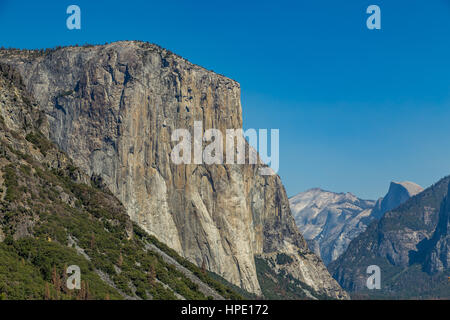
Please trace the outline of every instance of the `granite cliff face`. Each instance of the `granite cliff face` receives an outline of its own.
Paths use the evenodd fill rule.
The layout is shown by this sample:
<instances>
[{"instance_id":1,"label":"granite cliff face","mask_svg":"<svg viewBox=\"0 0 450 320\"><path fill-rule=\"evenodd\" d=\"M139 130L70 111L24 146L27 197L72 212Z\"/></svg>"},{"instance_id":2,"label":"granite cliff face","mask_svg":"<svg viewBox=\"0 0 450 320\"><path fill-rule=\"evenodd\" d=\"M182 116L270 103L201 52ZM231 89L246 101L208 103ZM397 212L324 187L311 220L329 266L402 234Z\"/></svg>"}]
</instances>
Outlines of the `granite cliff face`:
<instances>
[{"instance_id":1,"label":"granite cliff face","mask_svg":"<svg viewBox=\"0 0 450 320\"><path fill-rule=\"evenodd\" d=\"M424 269L429 273L433 274L450 269L450 236L449 232L450 228L450 183L449 183L447 195L441 206L437 225L433 235L430 240L428 240L420 246L422 248L424 259L423 263L424 265Z\"/></svg>"},{"instance_id":2,"label":"granite cliff face","mask_svg":"<svg viewBox=\"0 0 450 320\"><path fill-rule=\"evenodd\" d=\"M405 202L410 198L415 195L423 191L422 187L412 182L406 181L402 182L391 182L388 192L385 197L379 199L376 204L372 212L372 216L377 219L381 218L385 213L397 207Z\"/></svg>"},{"instance_id":3,"label":"granite cliff face","mask_svg":"<svg viewBox=\"0 0 450 320\"><path fill-rule=\"evenodd\" d=\"M194 121L201 121L203 129L216 128L223 132L227 129L242 128L242 119L239 83L197 66L157 46L140 42L119 42L104 46L72 47L42 52L9 50L0 52L0 60L18 70L22 76L27 89L38 101L50 124L41 130L59 146L90 176L108 187L124 205L130 217L149 233L154 235L188 259L199 265L205 263L208 269L251 292L262 293L256 274L255 255L271 261L278 252L291 255L292 261L279 267L320 293L335 298L347 298L346 294L330 276L321 261L309 250L292 217L283 185L277 175L260 176L258 170L262 165L175 165L170 158L171 151L177 142L171 142L171 134L176 129L184 128L192 131Z\"/></svg>"},{"instance_id":4,"label":"granite cliff face","mask_svg":"<svg viewBox=\"0 0 450 320\"><path fill-rule=\"evenodd\" d=\"M101 188L78 168L68 156L42 135L39 129L47 127L45 116L34 99L26 91L20 76L11 66L0 63L0 299L12 300L54 299L58 300L89 299L209 299L238 299L251 296L215 275L203 273L200 268L185 260L155 238L148 235L130 219L120 201L107 190ZM79 266L82 273L81 290L67 290L65 284L67 267L70 263Z\"/></svg>"}]
</instances>

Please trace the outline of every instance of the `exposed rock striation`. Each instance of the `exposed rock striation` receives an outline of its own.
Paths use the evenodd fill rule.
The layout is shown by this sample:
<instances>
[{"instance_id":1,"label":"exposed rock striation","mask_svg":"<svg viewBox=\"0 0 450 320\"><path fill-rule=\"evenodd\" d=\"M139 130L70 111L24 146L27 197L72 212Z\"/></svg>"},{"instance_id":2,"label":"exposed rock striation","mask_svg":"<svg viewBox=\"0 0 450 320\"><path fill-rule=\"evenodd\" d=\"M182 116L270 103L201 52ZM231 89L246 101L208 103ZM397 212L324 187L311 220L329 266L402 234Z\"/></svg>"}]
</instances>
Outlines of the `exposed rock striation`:
<instances>
[{"instance_id":1,"label":"exposed rock striation","mask_svg":"<svg viewBox=\"0 0 450 320\"><path fill-rule=\"evenodd\" d=\"M449 234L450 226L450 183L449 183L447 195L442 204L439 215L439 219L433 235L430 240L426 242L426 244L422 245L425 257L424 262L424 268L427 272L432 274L445 271L450 269L450 232Z\"/></svg>"},{"instance_id":2,"label":"exposed rock striation","mask_svg":"<svg viewBox=\"0 0 450 320\"><path fill-rule=\"evenodd\" d=\"M291 209L298 227L300 231L310 244L310 247L315 248L320 252L320 256L326 265L334 260L344 252L351 240L367 228L367 221L370 220L370 214L375 202L370 200L362 200L350 193L335 193L315 188L299 194L289 199Z\"/></svg>"},{"instance_id":3,"label":"exposed rock striation","mask_svg":"<svg viewBox=\"0 0 450 320\"><path fill-rule=\"evenodd\" d=\"M423 191L422 187L412 182L405 181L403 182L391 182L388 192L385 197L379 199L376 204L372 212L372 216L377 219L381 218L385 213L397 207L405 202L410 198L415 195Z\"/></svg>"},{"instance_id":4,"label":"exposed rock striation","mask_svg":"<svg viewBox=\"0 0 450 320\"><path fill-rule=\"evenodd\" d=\"M131 221L120 201L107 190L96 186L97 181L91 179L75 166L70 158L40 133L40 128L47 127L45 116L39 109L37 103L26 91L20 75L10 66L0 63L0 243L0 296L9 300L52 299L62 300L85 299L209 299L238 299L251 296L227 282L216 275L202 273L201 269L188 262L155 238L147 235L143 230ZM81 290L66 290L67 268L68 263L79 266L82 274ZM51 271L52 281L47 280Z\"/></svg>"},{"instance_id":5,"label":"exposed rock striation","mask_svg":"<svg viewBox=\"0 0 450 320\"><path fill-rule=\"evenodd\" d=\"M346 294L330 276L323 264L308 248L292 217L284 188L278 176L261 176L258 172L260 165L175 165L170 158L171 151L177 142L170 141L173 130L183 128L192 131L194 121L202 121L203 130L215 127L223 132L227 129L242 128L242 119L239 83L192 64L160 47L142 42L128 41L101 46L63 48L39 54L35 51L0 51L0 60L16 68L22 76L28 90L38 101L47 117L49 125L44 132L66 152L91 177L109 188L125 206L130 217L148 232L156 236L183 256L199 265L204 263L208 269L251 292L262 293L256 274L254 256L260 256L269 259L275 254L281 252L291 255L294 262L281 267L318 292L334 298L347 298Z\"/></svg>"}]
</instances>

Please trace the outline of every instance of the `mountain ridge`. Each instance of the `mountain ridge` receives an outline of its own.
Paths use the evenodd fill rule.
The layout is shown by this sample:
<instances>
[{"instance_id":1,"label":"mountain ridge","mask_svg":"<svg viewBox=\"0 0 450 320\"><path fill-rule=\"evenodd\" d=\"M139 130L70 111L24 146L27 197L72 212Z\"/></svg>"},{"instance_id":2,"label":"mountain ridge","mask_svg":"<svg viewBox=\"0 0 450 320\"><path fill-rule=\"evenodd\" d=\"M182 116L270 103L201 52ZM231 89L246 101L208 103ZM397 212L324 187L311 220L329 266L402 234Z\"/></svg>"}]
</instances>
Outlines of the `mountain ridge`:
<instances>
[{"instance_id":1,"label":"mountain ridge","mask_svg":"<svg viewBox=\"0 0 450 320\"><path fill-rule=\"evenodd\" d=\"M448 221L448 193L450 181L450 176L447 176L420 193L414 196L398 207L388 212L379 220L373 221L365 231L352 240L344 254L328 266L329 270L342 286L357 296L368 298L442 298L449 299L447 272L449 258ZM382 285L380 290L367 290L365 283L367 266L375 264L381 267Z\"/></svg>"},{"instance_id":2,"label":"mountain ridge","mask_svg":"<svg viewBox=\"0 0 450 320\"><path fill-rule=\"evenodd\" d=\"M214 127L219 129L242 128L242 117L240 101L240 86L234 81L193 65L167 51L143 42L129 41L100 46L72 47L43 52L0 51L0 60L15 68L23 77L26 88L37 99L50 124L42 132L65 151L88 176L98 177L125 206L131 219L196 265L205 264L207 269L217 273L232 283L254 293L261 293L256 272L255 255L274 262L278 252L291 256L292 262L275 267L279 272L283 270L321 293L337 298L347 297L322 264L309 250L292 217L283 185L278 176L259 176L258 171L260 165L198 165L175 166L169 159L168 155L174 144L168 139L175 128L191 128L194 121L202 121L204 127Z\"/></svg>"},{"instance_id":3,"label":"mountain ridge","mask_svg":"<svg viewBox=\"0 0 450 320\"><path fill-rule=\"evenodd\" d=\"M390 183L389 190L385 196L376 201L360 199L350 192L344 193L343 192L337 193L319 188L312 188L288 199L297 225L311 247L323 260L326 265L333 261L343 253L352 239L365 230L368 224L374 219L378 219L386 212L402 203L412 196L423 190L420 186L411 182L393 182Z\"/></svg>"}]
</instances>

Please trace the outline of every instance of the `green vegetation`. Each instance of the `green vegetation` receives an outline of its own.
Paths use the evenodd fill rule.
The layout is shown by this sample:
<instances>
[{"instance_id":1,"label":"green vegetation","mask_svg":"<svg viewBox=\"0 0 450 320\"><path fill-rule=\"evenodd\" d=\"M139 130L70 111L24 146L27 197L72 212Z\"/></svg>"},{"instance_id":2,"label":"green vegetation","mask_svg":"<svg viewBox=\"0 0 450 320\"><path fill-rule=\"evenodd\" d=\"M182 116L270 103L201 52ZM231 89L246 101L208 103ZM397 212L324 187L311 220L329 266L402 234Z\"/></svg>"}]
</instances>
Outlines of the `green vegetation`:
<instances>
[{"instance_id":1,"label":"green vegetation","mask_svg":"<svg viewBox=\"0 0 450 320\"><path fill-rule=\"evenodd\" d=\"M431 187L412 198L396 209L385 214L383 218L370 224L365 231L352 240L346 252L328 266L328 270L339 282L343 288L349 292L354 299L448 299L450 295L448 276L450 273L449 269L436 273L427 273L424 265L428 251L420 249L420 245L416 245L416 250L407 251L408 261L406 265L394 260L391 255L385 248L395 241L394 254L402 254L403 247L402 236L416 232L420 234L433 234L437 224L440 208L444 198L447 193L450 177L446 177ZM366 268L371 265L378 265L381 270L381 290L368 290L365 285L365 279L367 279ZM410 241L406 236L404 241Z\"/></svg>"},{"instance_id":2,"label":"green vegetation","mask_svg":"<svg viewBox=\"0 0 450 320\"><path fill-rule=\"evenodd\" d=\"M449 287L447 276L450 271L430 275L422 271L420 265L416 264L405 268L394 266L385 259L378 258L369 263L379 265L382 271L381 278L381 290L370 290L366 288L350 293L352 299L374 299L379 300L390 299L431 299L448 298ZM361 269L360 274L367 278L365 271Z\"/></svg>"},{"instance_id":3,"label":"green vegetation","mask_svg":"<svg viewBox=\"0 0 450 320\"><path fill-rule=\"evenodd\" d=\"M230 296L230 299L243 299L254 300L259 298L258 296L243 289L229 282L225 279L219 275L213 272L207 271L208 276L214 280L221 283L225 286L229 288L240 296L241 297L234 297Z\"/></svg>"},{"instance_id":4,"label":"green vegetation","mask_svg":"<svg viewBox=\"0 0 450 320\"><path fill-rule=\"evenodd\" d=\"M16 176L14 168L15 168L13 164L4 167L3 170L4 184L6 188L6 194L4 200L8 202L14 201L19 198L19 192L17 182L17 176Z\"/></svg>"},{"instance_id":5,"label":"green vegetation","mask_svg":"<svg viewBox=\"0 0 450 320\"><path fill-rule=\"evenodd\" d=\"M22 153L11 148L4 148L12 162L2 168L6 192L0 208L0 224L7 238L0 245L0 297L6 299L121 299L132 295L144 299L177 299L176 293L187 299L208 299L191 280L173 266L165 262L157 253L146 249L146 243L153 243L227 298L239 299L241 296L185 259L131 222L120 202L109 193L95 187L75 182L71 176L77 169L71 164L59 169L49 169L29 158L27 164L16 165L17 159L24 161ZM69 291L64 284L66 265L80 265L83 283L82 290ZM53 145L45 142L40 134L35 133L27 135L27 140L37 146L41 152L48 152ZM112 286L107 284L107 280L111 280ZM82 251L90 260L82 256Z\"/></svg>"},{"instance_id":6,"label":"green vegetation","mask_svg":"<svg viewBox=\"0 0 450 320\"><path fill-rule=\"evenodd\" d=\"M104 186L99 177L92 177L89 185L79 181L90 181L72 162L65 153L57 149L37 128L46 117L33 107L37 106L24 90L19 74L6 65L0 64L0 99L4 104L11 103L21 115L22 123L17 123L23 130L19 132L7 127L12 120L7 121L0 116L0 182L0 230L0 299L126 299L130 298L153 299L176 299L182 297L188 299L211 299L201 292L198 285L150 248L149 243L153 243L195 274L205 283L214 288L226 298L237 299L241 296L225 284L181 257L174 251L148 235L130 220L124 207ZM67 277L66 270L69 265L78 265L81 270L81 290L69 290L66 285ZM9 92L16 92L10 99ZM44 54L52 54L52 50ZM10 114L5 112L4 117Z\"/></svg>"},{"instance_id":7,"label":"green vegetation","mask_svg":"<svg viewBox=\"0 0 450 320\"><path fill-rule=\"evenodd\" d=\"M53 144L42 135L42 133L35 131L37 132L30 133L26 136L26 140L34 144L41 152L44 156L46 155L47 151L53 147Z\"/></svg>"},{"instance_id":8,"label":"green vegetation","mask_svg":"<svg viewBox=\"0 0 450 320\"><path fill-rule=\"evenodd\" d=\"M259 257L255 257L255 261L258 278L263 295L266 299L275 300L309 300L314 298L322 300L329 300L330 298L324 295L319 294L306 284L294 278L289 274L285 273L283 269L280 273L277 273L269 266L267 261ZM285 262L284 258L280 258Z\"/></svg>"},{"instance_id":9,"label":"green vegetation","mask_svg":"<svg viewBox=\"0 0 450 320\"><path fill-rule=\"evenodd\" d=\"M279 253L278 255L277 253L276 260L277 264L280 265L289 264L293 262L293 259L288 255L284 253Z\"/></svg>"},{"instance_id":10,"label":"green vegetation","mask_svg":"<svg viewBox=\"0 0 450 320\"><path fill-rule=\"evenodd\" d=\"M104 299L108 297L115 299L122 298L116 291L107 285L95 274L93 265L77 253L74 249L57 244L44 239L25 238L14 242L11 238L0 244L0 296L4 299ZM68 290L65 284L67 277L66 271L68 263L78 265L82 271L83 286L88 285L88 290Z\"/></svg>"},{"instance_id":11,"label":"green vegetation","mask_svg":"<svg viewBox=\"0 0 450 320\"><path fill-rule=\"evenodd\" d=\"M188 269L202 281L212 288L216 290L220 295L227 299L239 300L244 298L229 287L224 284L224 282L217 279L218 276L214 278L210 277L206 271L202 271L201 268L197 267L196 265L181 257L177 252L158 240L153 236L147 234L141 229L137 226L135 226L136 233L144 240L149 242L153 244L161 250L173 258L181 265Z\"/></svg>"},{"instance_id":12,"label":"green vegetation","mask_svg":"<svg viewBox=\"0 0 450 320\"><path fill-rule=\"evenodd\" d=\"M64 91L59 94L58 97L63 97L68 96L74 93L74 90L66 90L68 91Z\"/></svg>"}]
</instances>

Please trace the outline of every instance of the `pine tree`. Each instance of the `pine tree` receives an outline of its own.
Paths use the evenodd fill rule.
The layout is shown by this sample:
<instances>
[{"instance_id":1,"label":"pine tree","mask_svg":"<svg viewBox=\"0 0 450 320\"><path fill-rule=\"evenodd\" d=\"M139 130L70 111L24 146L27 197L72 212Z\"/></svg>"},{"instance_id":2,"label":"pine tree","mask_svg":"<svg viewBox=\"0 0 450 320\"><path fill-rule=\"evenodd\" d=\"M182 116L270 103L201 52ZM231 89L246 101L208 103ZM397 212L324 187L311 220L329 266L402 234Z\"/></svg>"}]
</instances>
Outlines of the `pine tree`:
<instances>
[{"instance_id":1,"label":"pine tree","mask_svg":"<svg viewBox=\"0 0 450 320\"><path fill-rule=\"evenodd\" d=\"M151 263L149 268L148 275L148 280L151 286L152 285L155 283L156 275L155 267L154 267L153 263Z\"/></svg>"},{"instance_id":2,"label":"pine tree","mask_svg":"<svg viewBox=\"0 0 450 320\"><path fill-rule=\"evenodd\" d=\"M90 292L89 289L89 284L87 281L85 284L85 293L84 300L90 300L91 298Z\"/></svg>"},{"instance_id":3,"label":"pine tree","mask_svg":"<svg viewBox=\"0 0 450 320\"><path fill-rule=\"evenodd\" d=\"M81 282L81 287L79 291L77 296L77 300L85 300L86 295L86 291L85 282L83 279Z\"/></svg>"},{"instance_id":4,"label":"pine tree","mask_svg":"<svg viewBox=\"0 0 450 320\"><path fill-rule=\"evenodd\" d=\"M76 298L78 300L90 300L91 298L90 290L89 289L89 284L88 282L83 280L82 282L81 280L81 288Z\"/></svg>"},{"instance_id":5,"label":"pine tree","mask_svg":"<svg viewBox=\"0 0 450 320\"><path fill-rule=\"evenodd\" d=\"M54 265L52 269L52 284L54 285L55 289L57 289L57 285L56 287L58 280L57 281L58 276L56 270L56 266Z\"/></svg>"},{"instance_id":6,"label":"pine tree","mask_svg":"<svg viewBox=\"0 0 450 320\"><path fill-rule=\"evenodd\" d=\"M68 293L67 282L67 264L64 264L63 270L62 272L61 283L61 287L62 291L66 294Z\"/></svg>"},{"instance_id":7,"label":"pine tree","mask_svg":"<svg viewBox=\"0 0 450 320\"><path fill-rule=\"evenodd\" d=\"M48 282L46 282L45 285L44 300L50 300L51 298L50 294L50 290Z\"/></svg>"},{"instance_id":8,"label":"pine tree","mask_svg":"<svg viewBox=\"0 0 450 320\"><path fill-rule=\"evenodd\" d=\"M90 249L94 249L95 245L95 236L93 233L91 236L90 247Z\"/></svg>"},{"instance_id":9,"label":"pine tree","mask_svg":"<svg viewBox=\"0 0 450 320\"><path fill-rule=\"evenodd\" d=\"M119 267L121 267L123 263L123 258L122 253L120 253L117 264L118 264Z\"/></svg>"},{"instance_id":10,"label":"pine tree","mask_svg":"<svg viewBox=\"0 0 450 320\"><path fill-rule=\"evenodd\" d=\"M59 299L59 294L61 289L61 285L59 276L57 272L56 266L53 266L52 273L52 283L56 291L56 299Z\"/></svg>"},{"instance_id":11,"label":"pine tree","mask_svg":"<svg viewBox=\"0 0 450 320\"><path fill-rule=\"evenodd\" d=\"M206 274L206 263L204 258L201 266L201 270L203 274Z\"/></svg>"}]
</instances>

